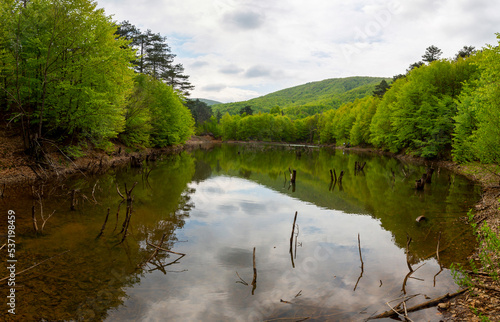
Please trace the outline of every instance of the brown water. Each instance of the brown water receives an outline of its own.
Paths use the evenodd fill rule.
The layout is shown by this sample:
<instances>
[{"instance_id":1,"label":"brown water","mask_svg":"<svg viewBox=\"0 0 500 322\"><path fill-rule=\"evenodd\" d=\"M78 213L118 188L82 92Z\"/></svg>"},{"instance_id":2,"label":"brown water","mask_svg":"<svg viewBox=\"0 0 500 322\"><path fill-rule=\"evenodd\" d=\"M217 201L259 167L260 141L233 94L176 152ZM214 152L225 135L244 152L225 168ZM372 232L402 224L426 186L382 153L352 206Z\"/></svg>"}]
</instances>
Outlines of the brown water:
<instances>
[{"instance_id":1,"label":"brown water","mask_svg":"<svg viewBox=\"0 0 500 322\"><path fill-rule=\"evenodd\" d=\"M421 192L414 191L414 181L425 171L425 167L405 164L390 158L314 148L256 145L225 145L209 150L203 149L168 157L139 169L121 169L96 177L82 177L65 182L64 186L44 185L42 199L38 198L39 186L35 187L35 199L30 190L7 191L0 203L2 219L0 234L7 234L7 210L16 211L16 315L8 314L7 299L9 288L5 279L0 289L4 302L0 314L1 319L21 321L60 320L153 321L294 321L306 318L319 321L360 321L389 309L386 303L405 295L422 294L409 302L409 306L458 289L449 270L451 263L464 263L475 247L470 228L464 221L468 209L477 201L479 189L463 178L436 167L432 183ZM132 213L126 239L120 233L127 209L116 189L116 183L124 195L124 183L130 189L138 181L133 191ZM411 319L437 321L441 318L436 308L410 314ZM346 171L341 184L331 185L329 169ZM411 236L409 263L415 271L403 286L409 270L405 252L407 236ZM290 186L288 168L297 170L297 184ZM363 172L354 173L355 161L368 162ZM70 211L73 189L77 190L76 211ZM6 262L0 264L0 278L9 275ZM33 231L32 206L37 218L38 234ZM178 254L156 249L149 244L159 245L164 235L162 247ZM290 254L290 242L295 212L297 216ZM109 209L109 217L102 235L97 239ZM414 219L424 214L429 220L418 223ZM46 221L42 232L41 208ZM8 254L5 246L1 251L3 260ZM440 244L439 262L436 255L438 239ZM7 242L6 237L0 237L0 246ZM253 257L255 247L255 271Z\"/></svg>"}]
</instances>

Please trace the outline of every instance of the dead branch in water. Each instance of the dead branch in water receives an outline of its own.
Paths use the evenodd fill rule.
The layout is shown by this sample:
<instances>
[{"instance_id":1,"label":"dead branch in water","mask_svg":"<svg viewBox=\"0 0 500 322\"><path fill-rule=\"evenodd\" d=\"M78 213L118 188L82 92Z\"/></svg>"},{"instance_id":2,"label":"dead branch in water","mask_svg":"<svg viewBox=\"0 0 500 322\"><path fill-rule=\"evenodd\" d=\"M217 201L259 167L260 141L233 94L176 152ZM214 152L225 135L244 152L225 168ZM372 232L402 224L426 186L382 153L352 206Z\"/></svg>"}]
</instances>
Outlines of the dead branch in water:
<instances>
[{"instance_id":1,"label":"dead branch in water","mask_svg":"<svg viewBox=\"0 0 500 322\"><path fill-rule=\"evenodd\" d=\"M77 193L76 189L73 189L72 192L72 197L70 209L71 211L75 211L76 209L76 191Z\"/></svg>"},{"instance_id":2,"label":"dead branch in water","mask_svg":"<svg viewBox=\"0 0 500 322\"><path fill-rule=\"evenodd\" d=\"M356 291L356 289L361 278L362 278L364 271L364 263L362 259L362 256L360 244L360 235L358 232L358 246L360 259L361 265L361 272L356 283L353 291Z\"/></svg>"},{"instance_id":3,"label":"dead branch in water","mask_svg":"<svg viewBox=\"0 0 500 322\"><path fill-rule=\"evenodd\" d=\"M33 204L32 209L32 215L33 227L36 234L38 232L38 228L37 223L35 212L35 207Z\"/></svg>"},{"instance_id":4,"label":"dead branch in water","mask_svg":"<svg viewBox=\"0 0 500 322\"><path fill-rule=\"evenodd\" d=\"M125 188L126 198L127 203L126 214L125 219L122 225L122 230L119 232L124 234L120 243L123 243L127 236L127 234L133 209L133 199L132 192L138 182L135 182L132 187L128 191L126 183L124 184ZM120 192L117 184L117 191L121 197L125 200L123 196Z\"/></svg>"},{"instance_id":5,"label":"dead branch in water","mask_svg":"<svg viewBox=\"0 0 500 322\"><path fill-rule=\"evenodd\" d=\"M92 193L92 197L96 205L97 203L98 205L98 203L95 197L95 190L97 185L99 181L100 180L97 180L93 188Z\"/></svg>"},{"instance_id":6,"label":"dead branch in water","mask_svg":"<svg viewBox=\"0 0 500 322\"><path fill-rule=\"evenodd\" d=\"M256 262L255 251L256 253L256 249L254 246L253 251L253 280L251 284L252 286L252 295L254 295L254 292L257 286L256 287L257 281L257 275Z\"/></svg>"},{"instance_id":7,"label":"dead branch in water","mask_svg":"<svg viewBox=\"0 0 500 322\"><path fill-rule=\"evenodd\" d=\"M145 261L141 264L136 267L140 269L144 267L147 263L152 263L159 269L163 271L165 266L168 266L176 263L185 256L186 256L186 254L175 252L162 247L164 246L163 245L165 238L168 234L164 233L160 241L159 245L155 245L151 243L148 241L146 242L148 246L150 246L154 248L154 250L152 254L147 261ZM175 254L181 256L175 260L174 261L167 264L163 264L158 259L159 265L159 266L153 263L152 260L156 258L157 255L160 250L166 252Z\"/></svg>"},{"instance_id":8,"label":"dead branch in water","mask_svg":"<svg viewBox=\"0 0 500 322\"><path fill-rule=\"evenodd\" d=\"M115 232L117 227L119 217L120 209L121 206L125 200L124 198L123 201L122 199L118 205L117 209L116 218L115 226L113 230L113 232Z\"/></svg>"},{"instance_id":9,"label":"dead branch in water","mask_svg":"<svg viewBox=\"0 0 500 322\"><path fill-rule=\"evenodd\" d=\"M236 281L236 283L238 283L248 286L249 284L241 278L241 277L236 270L236 274L240 280L241 281Z\"/></svg>"},{"instance_id":10,"label":"dead branch in water","mask_svg":"<svg viewBox=\"0 0 500 322\"><path fill-rule=\"evenodd\" d=\"M292 229L292 231L290 241L290 250L292 265L293 268L295 268L293 257L293 239L295 227L297 216L298 212L296 211L294 218Z\"/></svg>"},{"instance_id":11,"label":"dead branch in water","mask_svg":"<svg viewBox=\"0 0 500 322\"><path fill-rule=\"evenodd\" d=\"M406 253L406 257L407 265L411 273L413 270L410 263L409 258L409 246L412 240L412 239L407 233Z\"/></svg>"},{"instance_id":12,"label":"dead branch in water","mask_svg":"<svg viewBox=\"0 0 500 322\"><path fill-rule=\"evenodd\" d=\"M97 239L99 239L102 235L104 231L106 224L107 223L110 212L110 208L108 206L107 212L107 216L106 214L105 220L100 232L96 238Z\"/></svg>"},{"instance_id":13,"label":"dead branch in water","mask_svg":"<svg viewBox=\"0 0 500 322\"><path fill-rule=\"evenodd\" d=\"M440 230L438 237L436 252L437 260L440 267L440 269L438 273L434 276L434 288L436 284L436 278L443 270L442 264L441 264L439 255L439 251L441 235L441 231Z\"/></svg>"}]
</instances>

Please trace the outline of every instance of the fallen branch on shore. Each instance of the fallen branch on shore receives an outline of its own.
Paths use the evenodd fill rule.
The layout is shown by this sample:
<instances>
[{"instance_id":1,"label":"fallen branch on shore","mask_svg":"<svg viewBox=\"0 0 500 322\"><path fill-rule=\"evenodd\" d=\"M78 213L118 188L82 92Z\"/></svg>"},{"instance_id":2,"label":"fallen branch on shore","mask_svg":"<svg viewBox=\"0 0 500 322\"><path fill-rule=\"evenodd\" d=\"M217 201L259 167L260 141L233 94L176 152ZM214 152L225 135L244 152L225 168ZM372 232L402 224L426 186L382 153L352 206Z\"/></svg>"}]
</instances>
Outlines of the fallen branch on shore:
<instances>
[{"instance_id":1,"label":"fallen branch on shore","mask_svg":"<svg viewBox=\"0 0 500 322\"><path fill-rule=\"evenodd\" d=\"M413 312L431 307L435 306L442 302L446 301L455 297L463 293L469 289L466 288L452 294L448 293L442 296L422 303L411 307L407 308L406 312ZM405 310L402 308L400 309L388 310L378 315L368 318L367 320L396 317L400 314L404 314Z\"/></svg>"}]
</instances>

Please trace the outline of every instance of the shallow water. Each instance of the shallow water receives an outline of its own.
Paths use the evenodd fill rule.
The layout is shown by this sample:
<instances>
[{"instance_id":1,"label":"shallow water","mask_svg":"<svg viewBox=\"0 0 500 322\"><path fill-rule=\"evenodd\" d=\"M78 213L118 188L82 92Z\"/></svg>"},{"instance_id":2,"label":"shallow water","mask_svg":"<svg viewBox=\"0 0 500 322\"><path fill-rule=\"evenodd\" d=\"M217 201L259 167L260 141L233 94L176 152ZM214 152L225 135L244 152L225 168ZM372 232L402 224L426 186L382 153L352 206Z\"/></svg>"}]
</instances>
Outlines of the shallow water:
<instances>
[{"instance_id":1,"label":"shallow water","mask_svg":"<svg viewBox=\"0 0 500 322\"><path fill-rule=\"evenodd\" d=\"M432 181L421 193L414 190L414 181L425 171L425 167L401 163L391 158L308 147L260 145L224 145L168 157L139 169L124 169L112 171L102 176L73 179L62 187L43 186L43 198L32 198L30 191L14 198L14 191L0 202L2 214L11 209L16 212L16 251L18 272L42 261L47 261L17 276L16 320L41 320L173 321L270 320L325 320L360 321L390 308L385 304L404 295L422 294L409 302L408 306L457 290L449 269L452 262L464 263L475 247L470 228L465 222L466 213L478 198L479 189L464 178L437 168ZM121 194L135 182L139 182L133 190L132 214L126 240L120 233L125 217L126 205L115 189L118 183ZM439 321L440 315L436 308L410 314L411 319ZM345 172L341 185L331 183L329 169ZM409 271L406 254L407 235L412 238L408 260L415 272L403 283ZM296 185L290 184L289 168L298 170ZM365 169L359 173L354 172L355 161L367 162ZM76 211L70 211L73 188L77 190ZM35 234L31 214L34 205L39 232ZM109 217L101 237L97 238L109 208ZM148 244L159 245L164 235L162 247L178 254L165 252ZM45 220L54 211L41 233L42 208ZM418 223L414 219L424 214L428 220ZM8 276L5 264L0 269L1 276ZM293 222L296 211L297 217L291 244ZM439 239L439 262L435 253ZM6 285L2 285L2 298L7 291ZM6 230L5 222L1 223L2 234ZM0 314L10 318L5 308Z\"/></svg>"}]
</instances>

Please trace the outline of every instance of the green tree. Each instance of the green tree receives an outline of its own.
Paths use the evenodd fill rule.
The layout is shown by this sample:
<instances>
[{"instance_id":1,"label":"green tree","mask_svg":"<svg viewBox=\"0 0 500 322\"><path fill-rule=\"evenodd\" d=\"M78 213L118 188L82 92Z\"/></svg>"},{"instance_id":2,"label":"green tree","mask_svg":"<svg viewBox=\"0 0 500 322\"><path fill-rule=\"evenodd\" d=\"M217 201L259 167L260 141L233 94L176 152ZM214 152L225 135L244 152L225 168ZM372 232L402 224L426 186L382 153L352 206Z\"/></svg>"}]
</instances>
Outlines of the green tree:
<instances>
[{"instance_id":1,"label":"green tree","mask_svg":"<svg viewBox=\"0 0 500 322\"><path fill-rule=\"evenodd\" d=\"M152 99L150 107L152 119L152 131L151 136L153 145L159 147L184 143L194 132L194 121L191 114L186 106L182 102L181 98L174 91L171 87L161 81L155 80L152 84L151 93Z\"/></svg>"},{"instance_id":2,"label":"green tree","mask_svg":"<svg viewBox=\"0 0 500 322\"><path fill-rule=\"evenodd\" d=\"M32 151L41 144L37 140L46 135L60 137L69 134L78 137L89 137L100 143L115 136L123 130L125 98L132 87L132 73L129 62L133 59L133 53L126 45L126 40L115 40L116 27L110 17L104 16L104 9L96 9L96 3L89 0L33 0L22 5L16 1L7 2L1 13L5 31L0 51L7 54L2 76L4 80L3 89L8 94L7 105L11 114L21 125L25 147Z\"/></svg>"},{"instance_id":3,"label":"green tree","mask_svg":"<svg viewBox=\"0 0 500 322\"><path fill-rule=\"evenodd\" d=\"M371 128L372 132L371 141L376 146L384 146L392 151L397 152L404 148L408 148L416 154L426 157L446 156L447 151L451 148L451 137L453 129L453 118L457 112L455 100L461 91L463 82L469 79L474 72L475 66L464 60L455 62L439 60L428 65L412 70L405 79L396 81L383 98L373 118Z\"/></svg>"},{"instance_id":4,"label":"green tree","mask_svg":"<svg viewBox=\"0 0 500 322\"><path fill-rule=\"evenodd\" d=\"M463 48L459 50L455 57L455 60L457 60L460 58L465 58L470 56L474 54L476 51L474 46L464 46Z\"/></svg>"},{"instance_id":5,"label":"green tree","mask_svg":"<svg viewBox=\"0 0 500 322\"><path fill-rule=\"evenodd\" d=\"M383 97L383 96L385 93L390 87L386 81L384 80L382 80L379 84L375 86L375 90L373 91L373 95L379 97Z\"/></svg>"},{"instance_id":6,"label":"green tree","mask_svg":"<svg viewBox=\"0 0 500 322\"><path fill-rule=\"evenodd\" d=\"M184 74L184 68L182 64L174 64L174 60L176 55L171 52L171 47L166 43L167 38L158 33L153 33L149 28L146 32L142 32L128 21L124 20L120 25L117 31L117 35L130 41L130 45L136 52L138 56L134 60L137 73L146 73L153 76L154 78L163 80L182 95L187 97L195 87L189 82L189 76Z\"/></svg>"},{"instance_id":7,"label":"green tree","mask_svg":"<svg viewBox=\"0 0 500 322\"><path fill-rule=\"evenodd\" d=\"M240 109L239 114L243 116L244 114L247 115L251 115L253 114L253 110L252 110L251 106L248 105L244 106L244 107Z\"/></svg>"},{"instance_id":8,"label":"green tree","mask_svg":"<svg viewBox=\"0 0 500 322\"><path fill-rule=\"evenodd\" d=\"M125 128L124 132L120 134L120 138L126 145L131 146L137 145L143 147L147 147L151 145L152 119L150 107L154 100L151 94L151 90L153 85L154 79L144 74L137 74L135 77L135 84L134 89L127 102L125 117Z\"/></svg>"},{"instance_id":9,"label":"green tree","mask_svg":"<svg viewBox=\"0 0 500 322\"><path fill-rule=\"evenodd\" d=\"M211 107L206 104L207 103L202 102L198 99L194 100L188 100L186 101L186 105L191 112L192 115L194 119L195 123L196 126L201 125L210 119L212 115L212 111Z\"/></svg>"},{"instance_id":10,"label":"green tree","mask_svg":"<svg viewBox=\"0 0 500 322\"><path fill-rule=\"evenodd\" d=\"M472 57L475 64L479 69L477 74L468 83L465 89L458 99L458 113L455 119L456 123L453 150L453 155L455 160L460 161L479 160L486 163L500 163L500 127L497 125L500 124L500 90L498 86L500 82L500 50L499 46L491 46L489 45ZM498 43L500 44L500 34L497 34Z\"/></svg>"},{"instance_id":11,"label":"green tree","mask_svg":"<svg viewBox=\"0 0 500 322\"><path fill-rule=\"evenodd\" d=\"M166 69L162 72L161 77L169 85L186 97L190 95L190 91L194 90L194 86L188 81L189 78L190 77L184 74L184 68L182 64L176 64Z\"/></svg>"},{"instance_id":12,"label":"green tree","mask_svg":"<svg viewBox=\"0 0 500 322\"><path fill-rule=\"evenodd\" d=\"M433 45L430 45L426 50L426 51L422 57L422 60L425 62L430 63L439 59L442 54L442 50L437 47Z\"/></svg>"}]
</instances>

